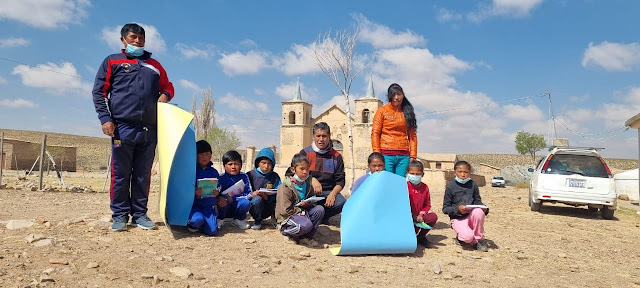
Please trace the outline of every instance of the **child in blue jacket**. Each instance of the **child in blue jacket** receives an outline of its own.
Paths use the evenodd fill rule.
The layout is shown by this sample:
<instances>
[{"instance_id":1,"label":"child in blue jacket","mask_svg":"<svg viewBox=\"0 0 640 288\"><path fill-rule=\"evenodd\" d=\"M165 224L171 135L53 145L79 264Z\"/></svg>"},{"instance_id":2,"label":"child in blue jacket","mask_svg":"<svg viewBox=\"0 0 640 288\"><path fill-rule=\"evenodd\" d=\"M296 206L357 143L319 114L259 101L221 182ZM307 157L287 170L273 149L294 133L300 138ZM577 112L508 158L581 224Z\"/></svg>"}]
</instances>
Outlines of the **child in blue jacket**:
<instances>
[{"instance_id":1,"label":"child in blue jacket","mask_svg":"<svg viewBox=\"0 0 640 288\"><path fill-rule=\"evenodd\" d=\"M233 218L232 224L242 229L247 229L251 226L245 221L247 212L250 208L251 204L250 200L252 191L251 184L247 175L241 171L242 165L242 157L237 151L231 150L223 154L222 159L225 171L218 179L221 193L232 186L240 180L244 182L243 188L239 191L235 191L229 195L218 195L217 205L220 219ZM224 223L223 221L220 226Z\"/></svg>"},{"instance_id":2,"label":"child in blue jacket","mask_svg":"<svg viewBox=\"0 0 640 288\"><path fill-rule=\"evenodd\" d=\"M217 189L213 191L204 191L205 192L211 192L212 196L207 197L203 197L203 188L197 188L195 191L195 199L191 210L187 227L192 232L202 231L206 235L212 236L216 235L218 231L217 216L214 206L216 205L216 198L220 191ZM212 152L211 146L204 140L201 140L196 143L197 153L196 180L207 178L219 178L219 173L214 167L213 169L211 160Z\"/></svg>"},{"instance_id":3,"label":"child in blue jacket","mask_svg":"<svg viewBox=\"0 0 640 288\"><path fill-rule=\"evenodd\" d=\"M273 152L270 148L263 148L258 153L254 161L255 169L248 172L247 174L253 189L251 202L252 206L249 212L254 219L254 225L250 227L255 230L260 230L262 227L262 220L275 214L276 198L276 194L268 195L267 193L258 191L260 188L273 189L277 189L281 183L280 175L273 170L275 163L275 156Z\"/></svg>"}]
</instances>

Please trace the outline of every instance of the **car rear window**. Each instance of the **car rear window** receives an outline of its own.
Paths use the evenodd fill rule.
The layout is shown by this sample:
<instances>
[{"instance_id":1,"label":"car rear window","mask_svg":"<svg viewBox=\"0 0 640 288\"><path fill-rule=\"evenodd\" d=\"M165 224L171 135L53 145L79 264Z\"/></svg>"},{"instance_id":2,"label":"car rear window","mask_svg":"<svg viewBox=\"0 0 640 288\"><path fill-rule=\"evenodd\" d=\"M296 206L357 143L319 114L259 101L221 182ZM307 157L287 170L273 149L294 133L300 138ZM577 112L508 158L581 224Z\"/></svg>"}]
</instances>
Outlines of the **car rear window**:
<instances>
[{"instance_id":1,"label":"car rear window","mask_svg":"<svg viewBox=\"0 0 640 288\"><path fill-rule=\"evenodd\" d=\"M555 154L551 159L544 173L551 174L561 174L563 175L578 174L589 177L595 177L608 178L609 176L604 165L597 156L579 155Z\"/></svg>"}]
</instances>

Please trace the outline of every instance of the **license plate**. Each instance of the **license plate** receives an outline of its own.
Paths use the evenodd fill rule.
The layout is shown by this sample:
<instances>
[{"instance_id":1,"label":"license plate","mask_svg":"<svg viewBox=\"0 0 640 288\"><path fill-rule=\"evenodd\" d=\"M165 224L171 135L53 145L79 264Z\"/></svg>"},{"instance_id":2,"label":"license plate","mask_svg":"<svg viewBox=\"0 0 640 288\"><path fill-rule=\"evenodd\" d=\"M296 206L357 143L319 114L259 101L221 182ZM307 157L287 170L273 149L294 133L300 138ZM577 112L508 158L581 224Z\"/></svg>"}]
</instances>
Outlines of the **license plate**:
<instances>
[{"instance_id":1,"label":"license plate","mask_svg":"<svg viewBox=\"0 0 640 288\"><path fill-rule=\"evenodd\" d=\"M586 187L585 182L584 180L576 180L568 179L567 187L568 186L570 188L584 188Z\"/></svg>"}]
</instances>

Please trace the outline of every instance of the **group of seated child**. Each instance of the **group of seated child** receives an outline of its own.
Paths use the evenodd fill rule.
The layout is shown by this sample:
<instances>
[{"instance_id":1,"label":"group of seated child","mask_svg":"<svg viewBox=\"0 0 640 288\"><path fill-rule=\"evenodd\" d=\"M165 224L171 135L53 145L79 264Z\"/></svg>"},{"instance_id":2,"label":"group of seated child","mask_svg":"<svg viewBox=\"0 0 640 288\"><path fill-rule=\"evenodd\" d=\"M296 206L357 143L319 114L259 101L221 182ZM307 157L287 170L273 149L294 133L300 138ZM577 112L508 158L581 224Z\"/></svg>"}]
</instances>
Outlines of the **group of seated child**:
<instances>
[{"instance_id":1,"label":"group of seated child","mask_svg":"<svg viewBox=\"0 0 640 288\"><path fill-rule=\"evenodd\" d=\"M319 245L313 238L325 213L324 206L304 201L315 195L309 175L309 160L303 154L296 154L293 158L289 169L293 175L282 180L273 169L276 163L274 152L269 148L261 149L254 160L255 169L247 173L241 172L242 164L242 157L236 150L227 151L222 158L224 172L220 175L211 162L212 148L204 139L196 142L197 150L196 179L218 178L218 189L212 192L210 197L203 197L202 188L197 188L187 227L192 232L200 231L207 235L216 235L224 223L224 219L232 218L232 224L242 229L260 230L264 219L270 216L276 219L276 228L291 241L297 243L303 242L315 246ZM456 243L473 245L477 250L487 251L483 229L484 217L488 212L488 208L482 204L477 184L470 179L471 165L464 161L459 161L454 164L455 180L447 184L444 197L443 210L451 219L451 227L457 233ZM431 210L431 200L428 186L422 182L424 167L420 161L411 161L406 174L410 206L418 243L425 247L432 246L425 236L437 222L438 216ZM383 154L375 152L368 157L368 168L364 176L357 179L352 188L352 195L371 174L384 170L385 165ZM240 180L245 184L242 192L232 196L220 194ZM245 220L248 211L254 219L254 225L249 225ZM262 189L278 189L275 194L259 191Z\"/></svg>"}]
</instances>

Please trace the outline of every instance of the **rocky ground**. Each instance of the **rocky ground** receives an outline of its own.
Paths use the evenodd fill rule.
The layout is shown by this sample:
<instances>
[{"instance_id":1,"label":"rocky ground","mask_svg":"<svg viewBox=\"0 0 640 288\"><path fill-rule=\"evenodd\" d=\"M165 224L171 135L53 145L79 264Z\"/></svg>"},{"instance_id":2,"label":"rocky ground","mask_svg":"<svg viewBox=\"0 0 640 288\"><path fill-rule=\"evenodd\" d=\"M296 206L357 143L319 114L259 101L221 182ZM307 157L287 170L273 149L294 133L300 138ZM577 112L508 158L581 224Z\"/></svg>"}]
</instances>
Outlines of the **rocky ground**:
<instances>
[{"instance_id":1,"label":"rocky ground","mask_svg":"<svg viewBox=\"0 0 640 288\"><path fill-rule=\"evenodd\" d=\"M30 187L38 180L32 177L22 181L6 173L4 182L11 188L0 191L0 287L145 287L153 285L160 287L450 287L476 286L499 287L629 287L640 286L640 217L635 210L620 207L612 221L604 220L583 208L576 208L560 205L544 205L541 213L530 211L527 205L527 189L481 187L482 198L492 210L486 220L486 233L490 249L486 253L463 249L453 244L454 232L447 226L448 216L441 214L443 191L432 191L433 205L440 218L436 228L428 235L435 248L427 249L420 247L412 255L332 256L326 248L340 245L339 227L321 225L316 238L322 245L315 247L289 244L273 229L242 231L229 225L216 237L205 237L177 227L170 231L165 225L154 231L132 228L125 232L115 233L109 230L109 194L101 192L104 174L67 177L64 182L79 192L31 191ZM150 218L160 222L157 209L157 182L153 182L149 209ZM46 184L56 186L55 178L48 178ZM334 218L331 223L339 226L339 219ZM635 207L623 200L624 207Z\"/></svg>"}]
</instances>

